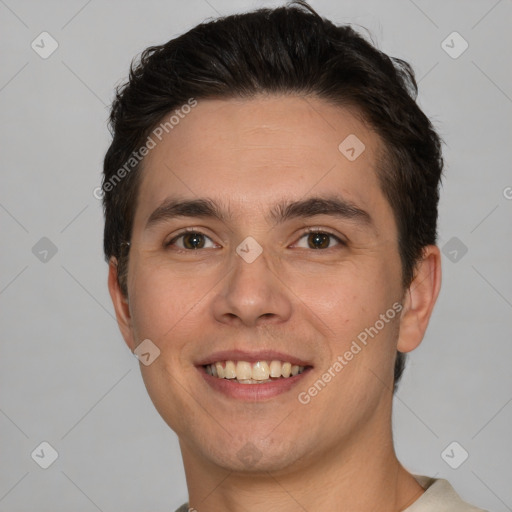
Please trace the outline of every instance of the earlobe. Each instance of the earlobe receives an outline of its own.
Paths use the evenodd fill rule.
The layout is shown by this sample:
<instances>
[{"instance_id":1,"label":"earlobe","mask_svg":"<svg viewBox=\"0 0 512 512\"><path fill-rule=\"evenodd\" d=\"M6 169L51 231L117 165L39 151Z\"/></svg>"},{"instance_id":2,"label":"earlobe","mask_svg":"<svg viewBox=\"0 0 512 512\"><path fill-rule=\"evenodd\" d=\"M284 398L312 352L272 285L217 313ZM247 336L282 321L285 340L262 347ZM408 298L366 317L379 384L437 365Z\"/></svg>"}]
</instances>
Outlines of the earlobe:
<instances>
[{"instance_id":1,"label":"earlobe","mask_svg":"<svg viewBox=\"0 0 512 512\"><path fill-rule=\"evenodd\" d=\"M136 348L133 339L132 322L128 299L122 292L118 281L117 264L116 258L112 257L109 262L108 285L110 295L115 311L118 324L122 335L127 345L132 352Z\"/></svg>"},{"instance_id":2,"label":"earlobe","mask_svg":"<svg viewBox=\"0 0 512 512\"><path fill-rule=\"evenodd\" d=\"M405 294L402 314L400 321L400 329L397 350L401 352L409 352L418 347L423 338L441 287L441 258L439 248L433 244L424 248L423 257L417 264L414 278Z\"/></svg>"}]
</instances>

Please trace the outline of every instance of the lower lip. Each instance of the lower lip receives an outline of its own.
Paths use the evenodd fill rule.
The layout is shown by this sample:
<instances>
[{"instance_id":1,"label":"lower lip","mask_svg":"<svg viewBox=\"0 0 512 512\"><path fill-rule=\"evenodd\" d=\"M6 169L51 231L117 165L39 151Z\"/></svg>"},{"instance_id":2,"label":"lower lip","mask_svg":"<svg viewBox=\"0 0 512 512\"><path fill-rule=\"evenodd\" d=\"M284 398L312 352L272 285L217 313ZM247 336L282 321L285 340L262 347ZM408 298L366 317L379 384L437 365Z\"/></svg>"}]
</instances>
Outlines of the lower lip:
<instances>
[{"instance_id":1,"label":"lower lip","mask_svg":"<svg viewBox=\"0 0 512 512\"><path fill-rule=\"evenodd\" d=\"M198 368L203 378L210 387L228 397L242 400L253 401L260 401L272 398L288 391L304 378L311 368L307 368L300 374L286 378L282 378L261 384L242 384L233 379L218 378L207 374L202 366Z\"/></svg>"}]
</instances>

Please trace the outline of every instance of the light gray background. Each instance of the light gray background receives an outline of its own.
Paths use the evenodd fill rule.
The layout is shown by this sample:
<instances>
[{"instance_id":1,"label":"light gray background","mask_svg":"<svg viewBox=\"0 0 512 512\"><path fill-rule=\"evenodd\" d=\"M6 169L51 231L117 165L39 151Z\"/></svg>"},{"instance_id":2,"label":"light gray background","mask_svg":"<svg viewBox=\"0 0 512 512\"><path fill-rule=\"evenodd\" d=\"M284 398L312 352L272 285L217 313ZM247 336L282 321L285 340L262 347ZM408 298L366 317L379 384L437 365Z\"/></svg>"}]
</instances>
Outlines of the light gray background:
<instances>
[{"instance_id":1,"label":"light gray background","mask_svg":"<svg viewBox=\"0 0 512 512\"><path fill-rule=\"evenodd\" d=\"M161 1L70 1L0 0L0 37L2 53L0 72L1 151L0 155L2 183L0 191L1 250L0 299L1 337L0 374L0 511L172 511L186 499L186 488L177 439L153 408L141 379L137 361L124 344L115 322L106 284L107 268L102 255L102 212L92 190L99 185L102 160L110 140L105 121L115 85L125 78L131 58L150 45L162 43L209 17L281 2L219 0ZM512 442L510 438L512 413L512 272L512 199L512 175L510 171L512 112L512 84L510 63L512 12L511 0L449 1L352 1L312 0L312 6L337 23L352 22L369 28L382 50L412 62L420 82L420 104L445 139L446 172L440 207L440 246L456 236L469 250L455 262L443 255L443 288L424 342L410 359L394 407L394 426L397 451L405 466L415 473L448 478L464 499L495 512L512 511ZM59 43L57 51L44 61L30 46L41 31L48 31ZM30 454L44 440L58 450L58 460L47 469L40 469ZM454 440L468 451L470 457L456 470L449 467L440 454ZM446 54L440 43L457 30L470 46L457 60ZM59 251L42 263L31 250L42 237L48 237Z\"/></svg>"}]
</instances>

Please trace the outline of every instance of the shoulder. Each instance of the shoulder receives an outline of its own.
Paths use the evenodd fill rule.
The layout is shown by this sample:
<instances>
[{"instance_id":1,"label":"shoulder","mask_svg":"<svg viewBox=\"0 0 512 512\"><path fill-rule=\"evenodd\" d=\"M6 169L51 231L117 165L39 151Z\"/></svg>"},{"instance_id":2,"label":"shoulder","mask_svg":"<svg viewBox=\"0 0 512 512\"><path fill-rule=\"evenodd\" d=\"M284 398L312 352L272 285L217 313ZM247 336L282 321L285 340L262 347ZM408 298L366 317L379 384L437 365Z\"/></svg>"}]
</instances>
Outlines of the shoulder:
<instances>
[{"instance_id":1,"label":"shoulder","mask_svg":"<svg viewBox=\"0 0 512 512\"><path fill-rule=\"evenodd\" d=\"M414 477L425 490L424 494L410 506L402 512L487 512L466 502L460 497L450 483L444 479L437 479L425 476L414 475Z\"/></svg>"},{"instance_id":2,"label":"shoulder","mask_svg":"<svg viewBox=\"0 0 512 512\"><path fill-rule=\"evenodd\" d=\"M437 479L425 476L414 475L414 477L425 490L421 497L406 509L402 512L487 512L464 501L462 499L448 481L444 479ZM174 512L198 512L194 509L189 509L187 502Z\"/></svg>"}]
</instances>

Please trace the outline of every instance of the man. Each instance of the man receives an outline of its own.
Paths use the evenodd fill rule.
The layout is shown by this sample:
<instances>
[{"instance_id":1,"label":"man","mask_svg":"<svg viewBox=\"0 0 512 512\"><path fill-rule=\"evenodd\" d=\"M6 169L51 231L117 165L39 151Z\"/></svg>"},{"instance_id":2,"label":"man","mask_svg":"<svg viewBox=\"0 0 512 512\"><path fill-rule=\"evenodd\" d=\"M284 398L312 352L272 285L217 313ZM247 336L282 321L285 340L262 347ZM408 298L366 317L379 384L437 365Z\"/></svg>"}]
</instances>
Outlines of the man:
<instances>
[{"instance_id":1,"label":"man","mask_svg":"<svg viewBox=\"0 0 512 512\"><path fill-rule=\"evenodd\" d=\"M147 49L131 71L129 82L118 90L111 116L113 139L104 164L105 254L109 264L109 288L122 334L129 348L139 356L144 383L157 410L179 437L190 499L179 511L404 511L477 511L459 498L448 482L410 474L397 460L392 443L391 416L393 393L403 371L404 357L421 343L441 285L440 252L436 245L438 188L443 166L440 138L415 102L416 84L409 64L381 53L349 27L332 25L301 1L284 7L232 16L202 24L166 44Z\"/></svg>"}]
</instances>

